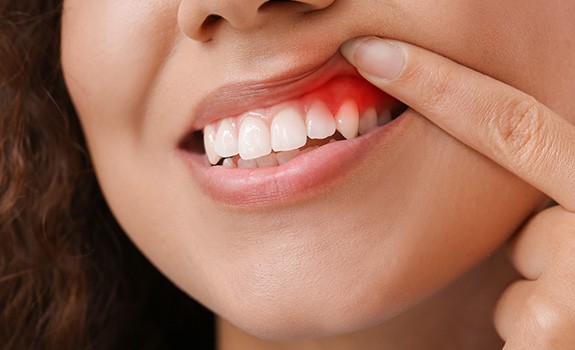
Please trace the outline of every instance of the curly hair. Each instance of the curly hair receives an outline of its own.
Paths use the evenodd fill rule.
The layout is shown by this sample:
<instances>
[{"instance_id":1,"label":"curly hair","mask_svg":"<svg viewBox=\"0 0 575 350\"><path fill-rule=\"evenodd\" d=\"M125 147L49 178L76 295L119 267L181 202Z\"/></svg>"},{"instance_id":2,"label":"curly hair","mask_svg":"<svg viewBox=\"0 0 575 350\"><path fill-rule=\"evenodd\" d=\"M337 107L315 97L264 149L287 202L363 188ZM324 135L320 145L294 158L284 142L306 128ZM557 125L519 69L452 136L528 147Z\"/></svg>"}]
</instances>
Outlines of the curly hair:
<instances>
[{"instance_id":1,"label":"curly hair","mask_svg":"<svg viewBox=\"0 0 575 350\"><path fill-rule=\"evenodd\" d=\"M59 34L62 0L0 0L0 346L4 349L48 349L177 348L192 344L211 344L213 340L212 318L210 314L173 286L147 262L128 240L113 218L99 190L81 132L81 128L65 86L59 63L60 41Z\"/></svg>"}]
</instances>

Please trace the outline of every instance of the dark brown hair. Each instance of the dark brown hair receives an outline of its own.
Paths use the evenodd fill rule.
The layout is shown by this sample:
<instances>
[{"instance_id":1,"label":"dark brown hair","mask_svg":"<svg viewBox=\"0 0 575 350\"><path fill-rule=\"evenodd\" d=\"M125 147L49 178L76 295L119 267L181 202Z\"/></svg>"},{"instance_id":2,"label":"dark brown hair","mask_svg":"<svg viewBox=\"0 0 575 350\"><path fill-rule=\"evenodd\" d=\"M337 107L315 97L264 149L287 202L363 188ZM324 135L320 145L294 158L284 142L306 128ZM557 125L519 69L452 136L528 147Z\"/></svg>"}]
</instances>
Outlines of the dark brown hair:
<instances>
[{"instance_id":1,"label":"dark brown hair","mask_svg":"<svg viewBox=\"0 0 575 350\"><path fill-rule=\"evenodd\" d=\"M46 349L177 348L210 343L213 336L210 315L167 281L141 256L125 236L112 217L98 188L76 114L66 90L59 63L59 26L63 0L0 0L0 349Z\"/></svg>"}]
</instances>

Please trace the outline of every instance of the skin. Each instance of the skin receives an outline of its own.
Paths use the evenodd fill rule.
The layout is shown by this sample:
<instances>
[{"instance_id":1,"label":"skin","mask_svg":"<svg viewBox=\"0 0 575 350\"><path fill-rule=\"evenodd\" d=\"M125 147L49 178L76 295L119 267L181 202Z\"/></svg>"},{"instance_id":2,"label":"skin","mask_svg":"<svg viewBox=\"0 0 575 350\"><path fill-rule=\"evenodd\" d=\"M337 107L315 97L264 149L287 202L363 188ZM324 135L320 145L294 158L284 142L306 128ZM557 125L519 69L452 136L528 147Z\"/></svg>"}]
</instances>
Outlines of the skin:
<instances>
[{"instance_id":1,"label":"skin","mask_svg":"<svg viewBox=\"0 0 575 350\"><path fill-rule=\"evenodd\" d=\"M437 55L404 43L388 41L377 38L365 38L351 41L342 47L342 52L359 70L363 76L377 86L412 106L443 129L549 195L558 205L537 214L525 224L510 244L510 260L523 278L510 285L501 296L495 311L495 324L499 333L505 341L505 350L522 349L568 349L574 345L575 301L572 296L575 286L572 282L575 271L573 260L575 249L575 178L575 147L575 127L570 122L527 94ZM421 104L420 95L434 97ZM457 109L452 108L452 101L459 101ZM473 120L462 116L473 115Z\"/></svg>"},{"instance_id":2,"label":"skin","mask_svg":"<svg viewBox=\"0 0 575 350\"><path fill-rule=\"evenodd\" d=\"M332 56L344 42L360 35L372 35L400 40L449 58L449 63L470 67L533 96L567 120L574 123L575 102L570 96L575 84L575 69L567 64L574 61L575 3L560 1L452 1L442 6L436 1L311 1L270 3L264 14L255 11L264 1L241 1L243 11L231 11L240 1L209 1L66 0L63 21L62 63L67 84L81 120L100 184L111 208L122 227L149 259L179 287L235 326L223 326L222 340L239 334L235 327L258 337L284 341L335 335L366 329L391 320L367 333L376 343L373 334L381 334L380 345L393 338L382 329L409 332L418 326L421 342L434 338L439 349L465 344L465 327L448 328L457 321L453 295L486 307L479 312L462 300L459 311L468 319L481 321L468 327L476 334L489 335L490 347L497 346L486 310L495 304L497 293L513 276L499 253L456 281L452 282L495 251L548 198L539 190L480 153L464 144L414 110L406 115L409 131L390 149L374 147L369 165L360 167L337 187L305 200L250 210L237 210L217 203L201 193L201 184L194 181L174 150L182 131L190 122L189 111L213 90L230 83L265 79ZM446 313L440 327L426 325L421 322L438 313ZM204 27L200 26L209 14L218 14L223 19ZM466 291L485 290L473 300ZM412 86L426 86L423 74ZM395 348L419 348L416 341ZM251 341L247 335L234 344ZM471 121L481 116L469 113ZM412 103L423 102L413 95ZM469 81L479 88L480 81Z\"/></svg>"}]
</instances>

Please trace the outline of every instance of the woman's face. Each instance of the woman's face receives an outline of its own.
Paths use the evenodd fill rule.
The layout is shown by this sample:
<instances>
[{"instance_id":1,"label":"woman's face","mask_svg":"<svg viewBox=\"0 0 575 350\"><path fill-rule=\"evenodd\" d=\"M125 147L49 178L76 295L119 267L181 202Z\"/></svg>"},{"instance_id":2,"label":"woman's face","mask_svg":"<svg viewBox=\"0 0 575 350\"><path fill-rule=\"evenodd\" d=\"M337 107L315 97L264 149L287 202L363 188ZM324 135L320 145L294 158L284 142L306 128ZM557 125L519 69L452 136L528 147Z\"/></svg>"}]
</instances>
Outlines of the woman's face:
<instances>
[{"instance_id":1,"label":"woman's face","mask_svg":"<svg viewBox=\"0 0 575 350\"><path fill-rule=\"evenodd\" d=\"M80 117L100 184L114 215L132 240L163 273L190 295L237 326L260 337L287 338L330 335L370 326L394 315L437 290L495 250L543 200L542 195L489 160L460 143L412 111L358 139L325 144L275 168L245 169L209 166L196 139L206 125L217 126L225 118L232 123L231 140L247 114L280 132L284 124L271 125L271 119L290 110L311 110L311 99L326 102L334 114L345 100L355 101L363 110L376 103L380 114L390 103L365 101L366 90L337 52L342 43L357 36L372 35L402 40L427 48L530 93L574 122L575 103L571 96L575 83L574 1L498 0L423 1L419 0L312 0L290 1L238 0L66 0L64 5L62 61L67 84ZM292 121L284 131L296 130L302 125ZM252 140L265 142L265 134L255 134Z\"/></svg>"}]
</instances>

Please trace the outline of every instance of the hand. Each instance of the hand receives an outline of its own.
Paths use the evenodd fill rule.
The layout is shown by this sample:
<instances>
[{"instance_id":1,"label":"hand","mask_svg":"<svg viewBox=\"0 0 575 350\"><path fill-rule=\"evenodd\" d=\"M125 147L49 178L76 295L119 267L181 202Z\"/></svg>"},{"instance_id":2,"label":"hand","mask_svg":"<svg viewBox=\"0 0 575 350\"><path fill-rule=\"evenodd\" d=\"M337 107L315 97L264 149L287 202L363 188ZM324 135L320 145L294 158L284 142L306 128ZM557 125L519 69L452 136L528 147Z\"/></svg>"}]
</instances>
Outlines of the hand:
<instances>
[{"instance_id":1,"label":"hand","mask_svg":"<svg viewBox=\"0 0 575 350\"><path fill-rule=\"evenodd\" d=\"M405 43L371 37L352 40L342 46L342 52L367 80L406 104L459 140L490 158L552 198L562 206L542 212L529 222L511 245L511 259L517 269L526 278L511 285L501 298L495 313L496 328L506 343L504 350L535 349L575 349L575 213L575 127L532 97L501 82L452 61L439 55Z\"/></svg>"},{"instance_id":2,"label":"hand","mask_svg":"<svg viewBox=\"0 0 575 350\"><path fill-rule=\"evenodd\" d=\"M495 325L499 334L507 342L503 350L546 350L575 349L575 214L568 212L557 205L540 213L530 220L510 244L510 257L513 264L525 279L514 283L506 289L499 301L495 311Z\"/></svg>"}]
</instances>

